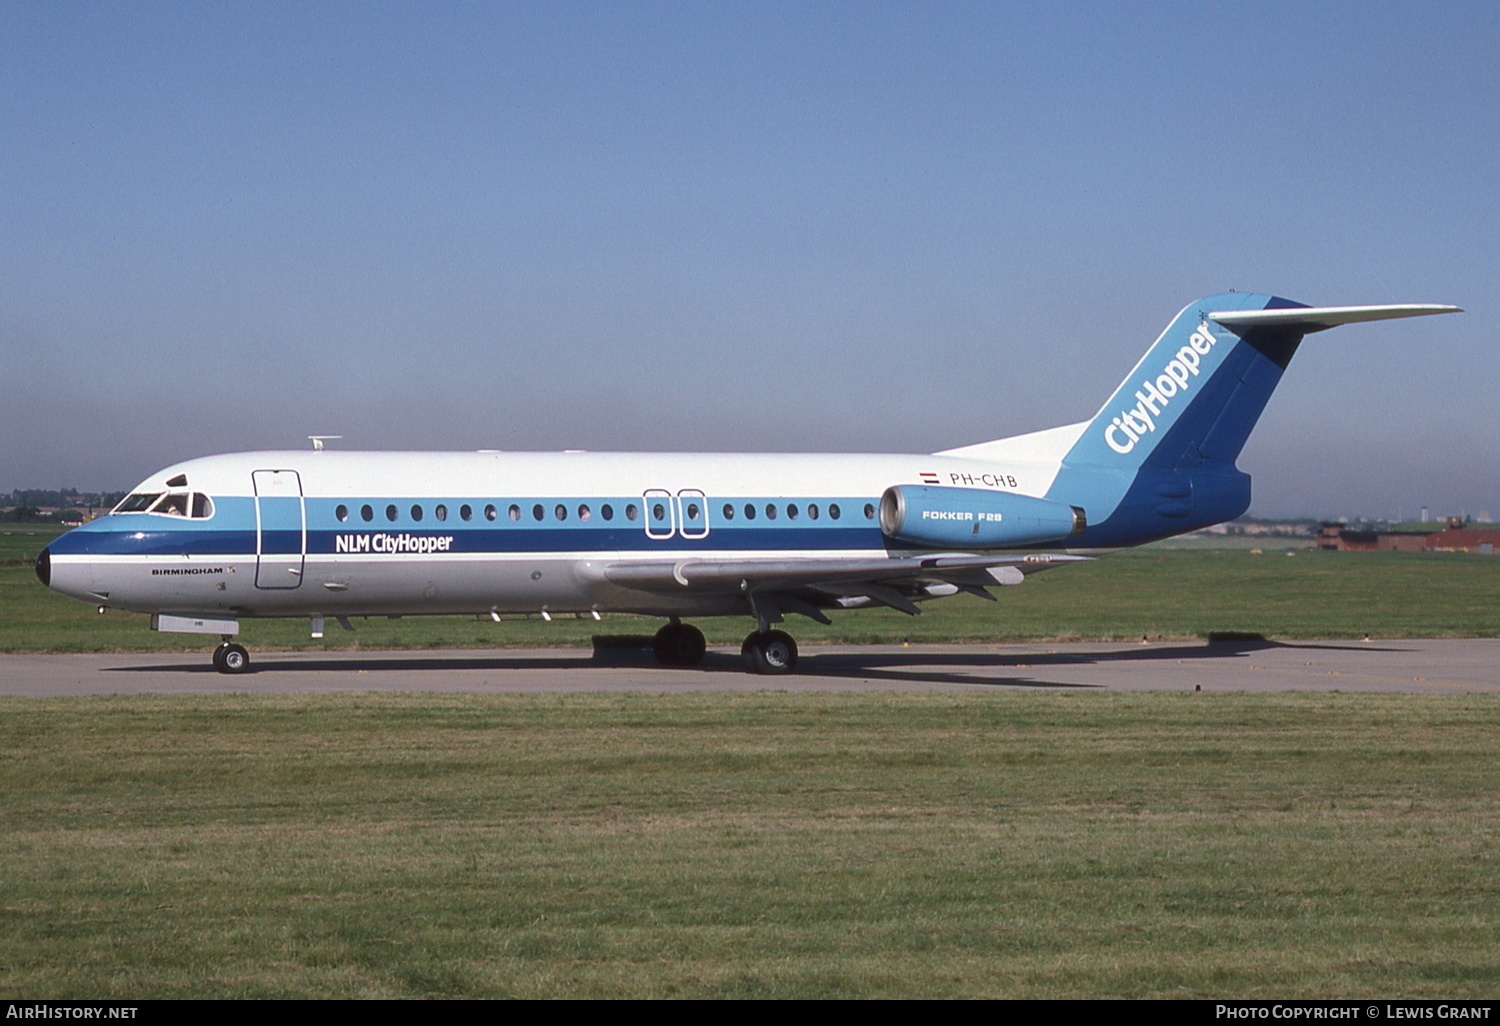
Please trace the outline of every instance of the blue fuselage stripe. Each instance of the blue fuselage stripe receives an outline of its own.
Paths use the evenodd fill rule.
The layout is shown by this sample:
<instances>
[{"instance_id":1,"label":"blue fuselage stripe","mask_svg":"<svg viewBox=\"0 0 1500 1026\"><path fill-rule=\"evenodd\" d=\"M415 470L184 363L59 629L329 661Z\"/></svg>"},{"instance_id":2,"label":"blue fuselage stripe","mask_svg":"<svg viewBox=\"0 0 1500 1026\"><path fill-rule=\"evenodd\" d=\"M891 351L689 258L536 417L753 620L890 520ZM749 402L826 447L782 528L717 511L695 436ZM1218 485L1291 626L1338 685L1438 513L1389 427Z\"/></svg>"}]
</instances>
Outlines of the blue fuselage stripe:
<instances>
[{"instance_id":1,"label":"blue fuselage stripe","mask_svg":"<svg viewBox=\"0 0 1500 1026\"><path fill-rule=\"evenodd\" d=\"M524 512L519 522L508 519L508 503L499 506L497 519L484 519L485 501L405 500L306 500L306 555L401 555L440 553L468 555L667 549L686 552L803 550L822 551L880 548L887 543L875 519L864 516L864 499L797 500L798 520L788 519L785 499L734 499L735 519L722 518L723 499L713 503L706 527L702 519L673 528L671 521L655 521L645 509L633 523L624 518L627 505L643 506L642 499L531 499L518 502ZM102 518L57 538L49 547L54 555L247 556L303 552L303 533L280 518L276 529L257 532L253 498L218 498L214 517L199 521L155 514L118 514ZM448 520L434 524L431 518L438 502L447 507ZM457 510L465 503L474 509L474 521L459 520ZM376 519L365 523L358 513L364 504L374 507ZM559 503L567 507L571 519L559 523L554 512ZM414 521L407 513L415 504L424 510L423 522ZM606 502L613 507L613 521L603 521L600 509ZM386 521L384 509L392 504L398 508L397 520ZM590 506L590 520L576 519L581 504ZM543 522L534 521L532 506L544 506ZM831 504L840 505L840 518L835 520L826 512ZM754 521L743 516L747 503L757 509ZM767 519L766 506L775 504L779 518ZM819 520L808 516L809 505L819 506ZM349 519L339 521L335 511L344 506Z\"/></svg>"}]
</instances>

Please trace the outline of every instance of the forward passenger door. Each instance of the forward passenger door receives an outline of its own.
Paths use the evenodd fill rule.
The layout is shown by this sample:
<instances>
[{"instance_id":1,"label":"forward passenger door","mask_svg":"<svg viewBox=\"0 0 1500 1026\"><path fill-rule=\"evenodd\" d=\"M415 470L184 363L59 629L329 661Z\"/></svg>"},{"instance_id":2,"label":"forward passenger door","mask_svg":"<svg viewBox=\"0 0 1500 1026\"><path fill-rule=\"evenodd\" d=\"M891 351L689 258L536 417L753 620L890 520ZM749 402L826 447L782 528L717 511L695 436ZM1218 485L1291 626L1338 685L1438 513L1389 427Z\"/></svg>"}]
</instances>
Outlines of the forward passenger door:
<instances>
[{"instance_id":1,"label":"forward passenger door","mask_svg":"<svg viewBox=\"0 0 1500 1026\"><path fill-rule=\"evenodd\" d=\"M291 470L257 470L252 473L256 508L256 549L257 561L255 586L262 589L291 589L300 586L304 567L306 544L305 504L298 473Z\"/></svg>"}]
</instances>

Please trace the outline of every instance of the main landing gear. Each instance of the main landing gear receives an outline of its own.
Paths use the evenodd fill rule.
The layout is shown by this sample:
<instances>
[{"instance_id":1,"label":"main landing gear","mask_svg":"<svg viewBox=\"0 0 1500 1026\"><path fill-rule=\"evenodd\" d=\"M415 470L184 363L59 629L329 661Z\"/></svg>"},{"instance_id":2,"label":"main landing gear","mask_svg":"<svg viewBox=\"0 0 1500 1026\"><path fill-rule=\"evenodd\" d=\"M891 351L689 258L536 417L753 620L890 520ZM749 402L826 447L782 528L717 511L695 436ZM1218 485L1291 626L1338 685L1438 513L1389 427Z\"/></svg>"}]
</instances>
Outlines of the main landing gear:
<instances>
[{"instance_id":1,"label":"main landing gear","mask_svg":"<svg viewBox=\"0 0 1500 1026\"><path fill-rule=\"evenodd\" d=\"M778 630L762 630L751 633L742 644L741 655L747 669L757 674L776 675L789 673L794 670L798 656L797 645L790 635ZM663 666L676 667L690 667L699 665L704 658L706 643L702 632L695 627L672 620L655 634L653 646L657 661Z\"/></svg>"},{"instance_id":2,"label":"main landing gear","mask_svg":"<svg viewBox=\"0 0 1500 1026\"><path fill-rule=\"evenodd\" d=\"M214 651L212 659L214 668L220 673L235 674L246 672L249 668L250 660L248 652L243 646L231 642L226 638L222 644Z\"/></svg>"},{"instance_id":3,"label":"main landing gear","mask_svg":"<svg viewBox=\"0 0 1500 1026\"><path fill-rule=\"evenodd\" d=\"M741 655L746 667L753 673L775 675L791 673L795 668L798 656L797 644L790 635L778 630L765 630L751 633L742 644Z\"/></svg>"},{"instance_id":4,"label":"main landing gear","mask_svg":"<svg viewBox=\"0 0 1500 1026\"><path fill-rule=\"evenodd\" d=\"M683 624L674 618L661 628L655 636L653 647L657 661L664 666L675 667L691 667L700 664L706 651L706 641L701 631L691 625Z\"/></svg>"}]
</instances>

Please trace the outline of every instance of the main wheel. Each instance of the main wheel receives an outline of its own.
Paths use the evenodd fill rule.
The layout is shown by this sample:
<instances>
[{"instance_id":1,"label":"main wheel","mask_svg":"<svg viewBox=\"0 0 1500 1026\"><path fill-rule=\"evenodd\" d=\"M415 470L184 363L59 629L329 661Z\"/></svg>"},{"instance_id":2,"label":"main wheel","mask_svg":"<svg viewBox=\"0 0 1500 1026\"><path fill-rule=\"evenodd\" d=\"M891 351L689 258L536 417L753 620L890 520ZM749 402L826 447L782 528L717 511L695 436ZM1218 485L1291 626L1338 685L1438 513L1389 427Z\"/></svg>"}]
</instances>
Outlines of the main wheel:
<instances>
[{"instance_id":1,"label":"main wheel","mask_svg":"<svg viewBox=\"0 0 1500 1026\"><path fill-rule=\"evenodd\" d=\"M791 673L795 667L798 655L795 641L787 633L777 630L757 632L748 636L742 646L742 656L748 669L758 674L777 675Z\"/></svg>"},{"instance_id":2,"label":"main wheel","mask_svg":"<svg viewBox=\"0 0 1500 1026\"><path fill-rule=\"evenodd\" d=\"M250 660L248 652L244 647L234 643L226 643L215 650L213 657L213 665L218 672L230 674L236 674L245 672L249 669Z\"/></svg>"},{"instance_id":3,"label":"main wheel","mask_svg":"<svg viewBox=\"0 0 1500 1026\"><path fill-rule=\"evenodd\" d=\"M702 632L692 625L668 623L661 628L655 636L653 648L658 662L665 666L680 667L690 667L700 664L706 651L706 641Z\"/></svg>"}]
</instances>

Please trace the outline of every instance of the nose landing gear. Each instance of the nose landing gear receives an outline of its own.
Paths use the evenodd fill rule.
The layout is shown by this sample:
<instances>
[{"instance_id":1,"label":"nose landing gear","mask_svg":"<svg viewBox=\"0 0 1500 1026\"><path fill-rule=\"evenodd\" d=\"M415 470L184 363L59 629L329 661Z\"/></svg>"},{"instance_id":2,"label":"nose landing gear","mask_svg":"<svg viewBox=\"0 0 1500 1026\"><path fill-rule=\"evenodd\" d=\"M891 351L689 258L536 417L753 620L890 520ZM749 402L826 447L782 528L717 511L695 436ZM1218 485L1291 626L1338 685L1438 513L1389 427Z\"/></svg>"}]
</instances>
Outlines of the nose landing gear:
<instances>
[{"instance_id":1,"label":"nose landing gear","mask_svg":"<svg viewBox=\"0 0 1500 1026\"><path fill-rule=\"evenodd\" d=\"M248 651L241 645L226 640L214 651L212 659L214 668L220 673L235 674L246 672L249 668L250 662Z\"/></svg>"}]
</instances>

